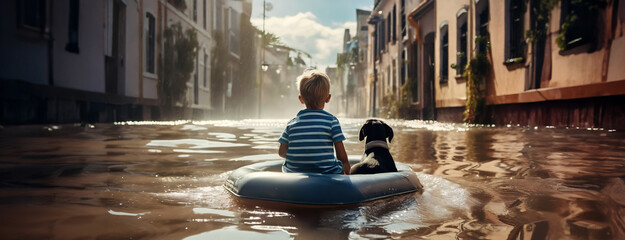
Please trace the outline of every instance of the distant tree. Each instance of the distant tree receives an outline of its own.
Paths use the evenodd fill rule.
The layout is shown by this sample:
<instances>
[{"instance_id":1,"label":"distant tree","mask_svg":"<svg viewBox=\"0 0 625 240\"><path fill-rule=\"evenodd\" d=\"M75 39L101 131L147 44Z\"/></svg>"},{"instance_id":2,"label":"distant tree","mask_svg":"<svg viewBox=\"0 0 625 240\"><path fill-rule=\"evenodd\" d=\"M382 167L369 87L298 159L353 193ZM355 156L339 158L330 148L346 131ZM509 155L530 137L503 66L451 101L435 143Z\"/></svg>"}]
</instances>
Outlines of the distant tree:
<instances>
[{"instance_id":1,"label":"distant tree","mask_svg":"<svg viewBox=\"0 0 625 240\"><path fill-rule=\"evenodd\" d=\"M163 51L162 56L159 60L159 71L158 92L159 100L162 106L170 108L176 106L186 107L187 103L186 92L188 88L186 84L189 80L194 69L197 50L199 45L196 31L192 29L183 30L181 25L178 23L166 28L159 40L163 40Z\"/></svg>"},{"instance_id":2,"label":"distant tree","mask_svg":"<svg viewBox=\"0 0 625 240\"><path fill-rule=\"evenodd\" d=\"M281 40L279 37L272 33L265 31L265 33L263 35L263 39L264 45L265 47L272 46L286 46Z\"/></svg>"}]
</instances>

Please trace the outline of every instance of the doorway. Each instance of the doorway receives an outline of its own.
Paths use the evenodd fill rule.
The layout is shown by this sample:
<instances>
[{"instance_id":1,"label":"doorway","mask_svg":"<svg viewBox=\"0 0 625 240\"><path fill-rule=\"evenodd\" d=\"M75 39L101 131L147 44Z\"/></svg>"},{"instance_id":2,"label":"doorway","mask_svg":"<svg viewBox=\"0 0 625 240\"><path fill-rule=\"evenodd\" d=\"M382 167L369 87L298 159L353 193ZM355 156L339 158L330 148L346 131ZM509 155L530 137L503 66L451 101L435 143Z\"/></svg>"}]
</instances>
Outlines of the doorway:
<instances>
[{"instance_id":1,"label":"doorway","mask_svg":"<svg viewBox=\"0 0 625 240\"><path fill-rule=\"evenodd\" d=\"M423 50L423 59L422 63L423 75L423 120L436 120L435 92L434 90L435 84L435 60L434 56L435 40L435 35L433 32L428 34L424 37Z\"/></svg>"}]
</instances>

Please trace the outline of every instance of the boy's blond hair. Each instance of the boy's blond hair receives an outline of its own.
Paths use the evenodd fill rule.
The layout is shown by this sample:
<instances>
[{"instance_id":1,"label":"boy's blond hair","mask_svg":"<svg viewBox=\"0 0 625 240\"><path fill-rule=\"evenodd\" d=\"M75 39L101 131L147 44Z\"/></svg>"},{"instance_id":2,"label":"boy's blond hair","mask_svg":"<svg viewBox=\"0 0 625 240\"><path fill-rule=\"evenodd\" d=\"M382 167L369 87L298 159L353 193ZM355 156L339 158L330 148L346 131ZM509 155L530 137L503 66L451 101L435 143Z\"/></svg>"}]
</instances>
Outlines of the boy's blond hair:
<instances>
[{"instance_id":1,"label":"boy's blond hair","mask_svg":"<svg viewBox=\"0 0 625 240\"><path fill-rule=\"evenodd\" d=\"M329 95L330 91L330 84L329 77L325 74L319 71L315 70L304 71L304 73L298 77L298 87L300 95L302 99L306 105L314 108L318 108L323 105L324 102Z\"/></svg>"}]
</instances>

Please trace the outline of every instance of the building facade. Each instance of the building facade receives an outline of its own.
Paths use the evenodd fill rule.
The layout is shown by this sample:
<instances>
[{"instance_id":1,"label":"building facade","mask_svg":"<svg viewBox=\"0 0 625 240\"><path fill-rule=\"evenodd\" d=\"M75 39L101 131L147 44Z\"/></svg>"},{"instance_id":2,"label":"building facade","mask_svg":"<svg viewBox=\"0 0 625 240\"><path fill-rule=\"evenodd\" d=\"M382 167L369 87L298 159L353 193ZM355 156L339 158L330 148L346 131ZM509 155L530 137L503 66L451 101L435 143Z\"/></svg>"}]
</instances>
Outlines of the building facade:
<instances>
[{"instance_id":1,"label":"building facade","mask_svg":"<svg viewBox=\"0 0 625 240\"><path fill-rule=\"evenodd\" d=\"M160 39L167 28L179 23L183 29L194 29L197 35L198 47L191 76L187 81L186 101L190 107L180 112L178 118L189 118L222 117L226 111L239 108L242 104L233 95L249 94L236 85L250 84L256 87L254 76L249 76L243 81L239 75L241 71L240 43L252 41L247 45L255 47L257 39L249 21L252 6L250 1L204 0L183 0L135 1L113 0L92 1L80 0L13 0L1 2L0 49L5 53L0 59L0 82L7 93L2 96L2 122L19 123L135 120L148 119L161 119L159 85L160 64L164 56L165 47ZM212 68L217 34L227 43L228 55L223 57L227 64L219 78L213 76ZM241 36L243 24L249 33L246 39ZM257 69L245 69L249 72L258 72L258 63L250 62ZM214 90L215 82L224 83Z\"/></svg>"},{"instance_id":2,"label":"building facade","mask_svg":"<svg viewBox=\"0 0 625 240\"><path fill-rule=\"evenodd\" d=\"M369 86L371 113L375 116L392 116L397 114L399 103L404 101L403 92L402 88L409 79L409 67L410 61L409 57L412 47L411 34L412 30L409 25L407 15L420 2L413 0L376 0L368 22L370 27L368 29L371 43L368 48L370 53L368 57L368 66L367 71L373 78L370 77Z\"/></svg>"},{"instance_id":3,"label":"building facade","mask_svg":"<svg viewBox=\"0 0 625 240\"><path fill-rule=\"evenodd\" d=\"M625 75L619 66L623 64L625 8L623 1L557 1L554 6L544 1L516 1L462 0L446 1L422 0L406 16L413 34L407 35L410 42L408 73L409 79L416 79L412 94L412 109L417 112L417 118L444 121L461 122L465 118L468 102L475 97L481 98L487 107L480 111L481 121L501 124L516 123L526 125L542 125L623 128L624 108L619 104L625 96ZM393 92L393 76L388 74L388 70L393 68L393 60L389 64L385 59L394 59L393 35L386 32L389 4L385 1L375 1L375 7L369 22L378 29L370 29L370 35L377 38L371 57L377 61L368 66L372 74L374 65L378 72L376 88L383 94L388 91ZM471 77L479 70L484 70L483 80L472 88ZM378 94L376 102L383 98Z\"/></svg>"}]
</instances>

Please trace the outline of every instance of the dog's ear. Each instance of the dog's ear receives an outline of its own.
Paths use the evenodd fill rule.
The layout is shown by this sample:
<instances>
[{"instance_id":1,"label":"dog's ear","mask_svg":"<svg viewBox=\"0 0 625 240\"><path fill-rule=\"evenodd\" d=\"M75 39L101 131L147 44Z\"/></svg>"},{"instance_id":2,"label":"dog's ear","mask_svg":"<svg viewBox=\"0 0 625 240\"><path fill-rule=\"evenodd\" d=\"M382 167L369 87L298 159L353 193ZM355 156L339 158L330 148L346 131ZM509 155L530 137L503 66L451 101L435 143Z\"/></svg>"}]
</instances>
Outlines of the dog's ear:
<instances>
[{"instance_id":1,"label":"dog's ear","mask_svg":"<svg viewBox=\"0 0 625 240\"><path fill-rule=\"evenodd\" d=\"M359 134L359 141L363 141L364 140L367 133L366 133L368 128L369 128L370 125L369 122L365 123L361 128Z\"/></svg>"},{"instance_id":2,"label":"dog's ear","mask_svg":"<svg viewBox=\"0 0 625 240\"><path fill-rule=\"evenodd\" d=\"M391 142L394 136L394 134L392 128L386 124L382 122L382 123L384 126L389 143Z\"/></svg>"}]
</instances>

